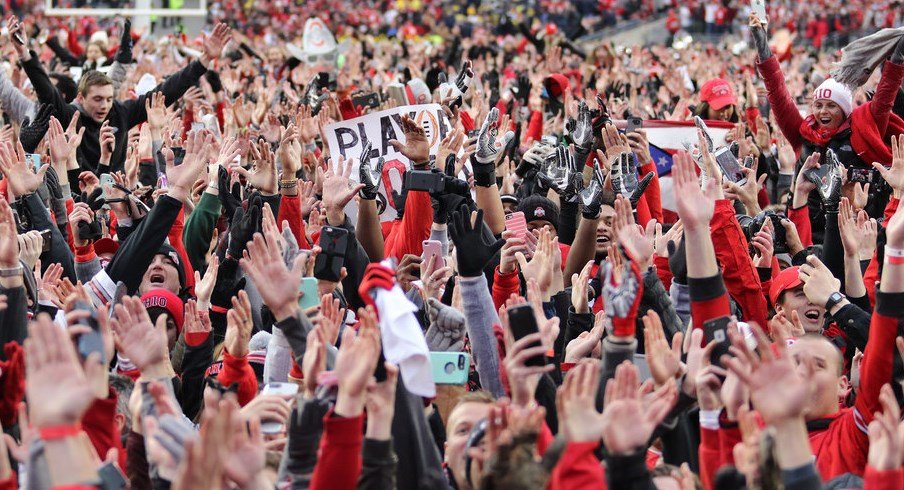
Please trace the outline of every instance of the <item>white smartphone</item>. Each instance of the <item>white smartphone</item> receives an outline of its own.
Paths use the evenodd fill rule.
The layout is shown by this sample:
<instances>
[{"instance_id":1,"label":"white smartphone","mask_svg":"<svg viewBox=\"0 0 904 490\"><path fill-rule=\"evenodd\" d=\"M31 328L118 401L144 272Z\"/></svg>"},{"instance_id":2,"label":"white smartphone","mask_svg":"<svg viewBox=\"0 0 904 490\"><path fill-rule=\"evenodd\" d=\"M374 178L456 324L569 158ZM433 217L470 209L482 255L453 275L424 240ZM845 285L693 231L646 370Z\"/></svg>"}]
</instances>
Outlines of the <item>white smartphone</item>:
<instances>
[{"instance_id":1,"label":"white smartphone","mask_svg":"<svg viewBox=\"0 0 904 490\"><path fill-rule=\"evenodd\" d=\"M296 395L298 391L298 385L294 383L273 382L265 385L261 393L265 395L267 394L283 396L285 398L292 397ZM285 428L284 424L278 422L268 421L262 421L261 426L261 431L265 434L275 434L283 432Z\"/></svg>"},{"instance_id":2,"label":"white smartphone","mask_svg":"<svg viewBox=\"0 0 904 490\"><path fill-rule=\"evenodd\" d=\"M768 18L766 12L766 7L765 0L750 0L750 4L752 12L756 15L759 20L761 20L764 25L768 23Z\"/></svg>"}]
</instances>

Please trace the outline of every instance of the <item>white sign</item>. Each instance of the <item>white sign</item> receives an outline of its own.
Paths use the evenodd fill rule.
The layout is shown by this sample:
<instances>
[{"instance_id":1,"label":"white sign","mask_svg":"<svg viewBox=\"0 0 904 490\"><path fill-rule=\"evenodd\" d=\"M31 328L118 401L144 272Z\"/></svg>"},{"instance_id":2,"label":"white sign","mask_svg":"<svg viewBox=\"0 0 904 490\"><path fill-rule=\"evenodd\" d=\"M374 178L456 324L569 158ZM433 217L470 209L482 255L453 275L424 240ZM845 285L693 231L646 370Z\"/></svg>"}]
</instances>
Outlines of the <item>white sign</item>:
<instances>
[{"instance_id":1,"label":"white sign","mask_svg":"<svg viewBox=\"0 0 904 490\"><path fill-rule=\"evenodd\" d=\"M394 220L397 215L391 195L402 191L402 172L410 167L409 160L389 144L389 140L397 140L403 144L407 141L402 129L401 116L407 115L423 128L430 146L431 159L435 158L442 140L451 129L442 107L438 104L422 104L424 105L402 106L327 125L323 130L331 157L335 162L340 155L347 159L351 158L355 160L351 179L358 182L360 160L364 145L369 141L372 145L372 153L369 157L373 166L381 156L385 159L382 181L378 198L378 209L382 221ZM357 208L353 200L345 210L354 223L357 215Z\"/></svg>"}]
</instances>

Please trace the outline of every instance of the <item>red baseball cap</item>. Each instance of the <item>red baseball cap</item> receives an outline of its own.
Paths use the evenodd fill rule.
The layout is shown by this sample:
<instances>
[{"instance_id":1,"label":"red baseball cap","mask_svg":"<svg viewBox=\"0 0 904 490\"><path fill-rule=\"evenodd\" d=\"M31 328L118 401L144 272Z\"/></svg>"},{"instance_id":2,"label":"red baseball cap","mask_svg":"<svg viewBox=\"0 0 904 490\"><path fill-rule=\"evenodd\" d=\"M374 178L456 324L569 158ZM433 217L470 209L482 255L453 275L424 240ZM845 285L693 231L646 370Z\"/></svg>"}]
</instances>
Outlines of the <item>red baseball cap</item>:
<instances>
[{"instance_id":1,"label":"red baseball cap","mask_svg":"<svg viewBox=\"0 0 904 490\"><path fill-rule=\"evenodd\" d=\"M737 103L737 99L730 84L722 78L716 78L708 81L701 87L700 92L701 101L708 103L714 110L719 110L729 105L733 105Z\"/></svg>"},{"instance_id":2,"label":"red baseball cap","mask_svg":"<svg viewBox=\"0 0 904 490\"><path fill-rule=\"evenodd\" d=\"M775 277L772 280L769 292L769 299L774 306L778 298L784 291L793 289L803 284L803 283L799 277L799 266L795 266L784 269Z\"/></svg>"}]
</instances>

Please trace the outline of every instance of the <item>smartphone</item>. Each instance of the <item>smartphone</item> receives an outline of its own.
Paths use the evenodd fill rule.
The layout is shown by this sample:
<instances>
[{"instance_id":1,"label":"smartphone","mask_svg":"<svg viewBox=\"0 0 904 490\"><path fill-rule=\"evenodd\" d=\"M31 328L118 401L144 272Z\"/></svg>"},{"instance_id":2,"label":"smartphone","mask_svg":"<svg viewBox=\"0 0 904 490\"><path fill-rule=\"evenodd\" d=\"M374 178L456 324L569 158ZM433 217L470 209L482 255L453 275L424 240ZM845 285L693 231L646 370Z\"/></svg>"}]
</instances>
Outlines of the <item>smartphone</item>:
<instances>
[{"instance_id":1,"label":"smartphone","mask_svg":"<svg viewBox=\"0 0 904 490\"><path fill-rule=\"evenodd\" d=\"M522 211L518 211L505 215L505 229L514 233L516 237L524 239L526 234L528 231L525 215Z\"/></svg>"},{"instance_id":2,"label":"smartphone","mask_svg":"<svg viewBox=\"0 0 904 490\"><path fill-rule=\"evenodd\" d=\"M284 397L294 397L298 391L298 385L294 383L271 382L265 385L262 391L262 394L267 395L267 394L283 396ZM268 421L261 421L261 432L265 434L275 434L283 432L285 428L284 424L278 422Z\"/></svg>"},{"instance_id":3,"label":"smartphone","mask_svg":"<svg viewBox=\"0 0 904 490\"><path fill-rule=\"evenodd\" d=\"M303 311L309 308L319 305L321 302L321 298L319 294L317 277L303 277L299 289L303 296L299 300L299 308Z\"/></svg>"},{"instance_id":4,"label":"smartphone","mask_svg":"<svg viewBox=\"0 0 904 490\"><path fill-rule=\"evenodd\" d=\"M515 340L518 340L539 331L535 315L532 307L528 304L524 304L509 308L507 311L509 322L509 327ZM527 359L525 366L542 366L546 365L546 359L544 355L540 354ZM540 346L542 344L538 341L528 347Z\"/></svg>"},{"instance_id":5,"label":"smartphone","mask_svg":"<svg viewBox=\"0 0 904 490\"><path fill-rule=\"evenodd\" d=\"M443 192L445 185L444 174L425 170L409 170L405 175L404 185L406 189L411 190L425 191L430 193Z\"/></svg>"},{"instance_id":6,"label":"smartphone","mask_svg":"<svg viewBox=\"0 0 904 490\"><path fill-rule=\"evenodd\" d=\"M402 106L408 105L408 101L406 95L404 86L398 83L392 83L387 88L387 98L393 100L397 105Z\"/></svg>"},{"instance_id":7,"label":"smartphone","mask_svg":"<svg viewBox=\"0 0 904 490\"><path fill-rule=\"evenodd\" d=\"M99 324L97 318L97 311L83 301L77 301L72 309L86 311L91 314L86 318L79 319L76 324L82 326L87 326L90 330L79 335L78 340L78 350L79 354L83 359L96 352L100 354L100 363L103 364L107 362L105 358L105 351L103 338L100 332Z\"/></svg>"},{"instance_id":8,"label":"smartphone","mask_svg":"<svg viewBox=\"0 0 904 490\"><path fill-rule=\"evenodd\" d=\"M445 262L442 253L442 248L441 243L437 240L423 240L423 251L422 256L424 265L428 262L431 256L434 257L434 264L432 269L427 272L428 275L445 266Z\"/></svg>"},{"instance_id":9,"label":"smartphone","mask_svg":"<svg viewBox=\"0 0 904 490\"><path fill-rule=\"evenodd\" d=\"M52 234L51 230L42 230L41 234L43 242L42 243L42 253L50 251L51 248Z\"/></svg>"},{"instance_id":10,"label":"smartphone","mask_svg":"<svg viewBox=\"0 0 904 490\"><path fill-rule=\"evenodd\" d=\"M643 127L643 120L638 117L629 117L627 120L626 128L625 132L628 133L634 132L638 129Z\"/></svg>"},{"instance_id":11,"label":"smartphone","mask_svg":"<svg viewBox=\"0 0 904 490\"><path fill-rule=\"evenodd\" d=\"M857 183L861 183L863 184L872 182L872 178L874 170L873 169L848 167L847 174L848 182Z\"/></svg>"},{"instance_id":12,"label":"smartphone","mask_svg":"<svg viewBox=\"0 0 904 490\"><path fill-rule=\"evenodd\" d=\"M380 105L380 97L378 93L372 92L373 93L363 94L352 97L352 102L355 107L365 107L378 108Z\"/></svg>"},{"instance_id":13,"label":"smartphone","mask_svg":"<svg viewBox=\"0 0 904 490\"><path fill-rule=\"evenodd\" d=\"M430 352L430 360L432 368L433 379L436 384L445 385L463 385L467 383L470 364L470 358L469 354L461 352Z\"/></svg>"},{"instance_id":14,"label":"smartphone","mask_svg":"<svg viewBox=\"0 0 904 490\"><path fill-rule=\"evenodd\" d=\"M102 196L105 200L108 198L107 189L114 185L114 180L111 174L105 173L100 175L100 179L99 180L102 192Z\"/></svg>"},{"instance_id":15,"label":"smartphone","mask_svg":"<svg viewBox=\"0 0 904 490\"><path fill-rule=\"evenodd\" d=\"M36 174L40 170L42 163L41 154L27 153L25 158L30 161Z\"/></svg>"},{"instance_id":16,"label":"smartphone","mask_svg":"<svg viewBox=\"0 0 904 490\"><path fill-rule=\"evenodd\" d=\"M374 370L374 377L377 383L381 383L387 380L388 374L385 365L386 360L381 346L379 357Z\"/></svg>"},{"instance_id":17,"label":"smartphone","mask_svg":"<svg viewBox=\"0 0 904 490\"><path fill-rule=\"evenodd\" d=\"M191 127L191 131L193 132L200 131L206 129L206 125L202 122L192 122Z\"/></svg>"},{"instance_id":18,"label":"smartphone","mask_svg":"<svg viewBox=\"0 0 904 490\"><path fill-rule=\"evenodd\" d=\"M724 176L730 181L742 186L747 180L746 175L743 171L739 161L737 159L729 147L723 147L716 151L714 157Z\"/></svg>"},{"instance_id":19,"label":"smartphone","mask_svg":"<svg viewBox=\"0 0 904 490\"><path fill-rule=\"evenodd\" d=\"M763 24L768 24L768 18L766 13L766 9L765 0L750 0L751 9L758 19L762 21Z\"/></svg>"},{"instance_id":20,"label":"smartphone","mask_svg":"<svg viewBox=\"0 0 904 490\"><path fill-rule=\"evenodd\" d=\"M347 229L326 226L322 228L319 243L321 251L317 256L315 261L314 274L314 278L335 282L339 282L341 278L341 270L344 265L345 257L347 252L349 240Z\"/></svg>"},{"instance_id":21,"label":"smartphone","mask_svg":"<svg viewBox=\"0 0 904 490\"><path fill-rule=\"evenodd\" d=\"M728 326L731 321L729 315L706 321L703 326L704 332L704 345L708 345L712 341L716 341L716 345L711 354L710 359L712 365L722 367L721 360L721 355L729 355L729 348L731 344L728 334Z\"/></svg>"}]
</instances>

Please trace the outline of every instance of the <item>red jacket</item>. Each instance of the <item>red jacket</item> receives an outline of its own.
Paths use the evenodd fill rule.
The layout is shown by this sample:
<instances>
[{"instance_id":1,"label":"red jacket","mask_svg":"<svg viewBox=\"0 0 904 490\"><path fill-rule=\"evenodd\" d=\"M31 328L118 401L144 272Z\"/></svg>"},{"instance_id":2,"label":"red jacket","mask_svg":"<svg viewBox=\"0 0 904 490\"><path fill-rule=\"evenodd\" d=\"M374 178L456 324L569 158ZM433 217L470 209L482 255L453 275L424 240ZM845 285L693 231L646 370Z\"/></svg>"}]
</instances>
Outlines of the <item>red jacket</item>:
<instances>
[{"instance_id":1,"label":"red jacket","mask_svg":"<svg viewBox=\"0 0 904 490\"><path fill-rule=\"evenodd\" d=\"M864 477L864 483L863 490L898 490L904 487L904 468L900 467L893 470L879 471L867 465Z\"/></svg>"},{"instance_id":2,"label":"red jacket","mask_svg":"<svg viewBox=\"0 0 904 490\"><path fill-rule=\"evenodd\" d=\"M277 219L277 226L282 227L283 221L287 221L292 232L295 237L300 249L310 249L311 246L307 239L305 231L305 222L301 214L301 197L297 195L295 196L282 196Z\"/></svg>"},{"instance_id":3,"label":"red jacket","mask_svg":"<svg viewBox=\"0 0 904 490\"><path fill-rule=\"evenodd\" d=\"M879 280L879 267L877 255L874 251L873 256L864 274L864 282L871 304L875 306L875 301L876 285ZM897 210L900 200L891 196L884 212L885 223L888 223Z\"/></svg>"},{"instance_id":4,"label":"red jacket","mask_svg":"<svg viewBox=\"0 0 904 490\"><path fill-rule=\"evenodd\" d=\"M748 253L748 243L737 221L731 201L725 199L716 201L714 216L710 224L710 231L717 259L722 270L723 280L728 291L742 308L745 321L757 323L765 328L768 316L768 305L763 294L759 276Z\"/></svg>"},{"instance_id":5,"label":"red jacket","mask_svg":"<svg viewBox=\"0 0 904 490\"><path fill-rule=\"evenodd\" d=\"M324 430L320 445L318 461L314 469L310 486L310 490L335 489L357 489L357 481L362 468L362 460L361 453L363 442L363 414L352 418L344 418L335 416L332 410L324 418Z\"/></svg>"},{"instance_id":6,"label":"red jacket","mask_svg":"<svg viewBox=\"0 0 904 490\"><path fill-rule=\"evenodd\" d=\"M229 352L224 349L223 356L222 368L217 375L217 380L224 386L229 386L234 383L238 383L237 397L241 406L244 406L252 400L257 394L258 384L256 375L249 363L248 356L239 358L232 356Z\"/></svg>"},{"instance_id":7,"label":"red jacket","mask_svg":"<svg viewBox=\"0 0 904 490\"><path fill-rule=\"evenodd\" d=\"M405 254L421 255L423 251L423 241L429 238L433 219L433 211L430 197L427 192L419 191L409 191L407 197L402 220L391 231L385 242L386 255L394 257L400 261Z\"/></svg>"},{"instance_id":8,"label":"red jacket","mask_svg":"<svg viewBox=\"0 0 904 490\"><path fill-rule=\"evenodd\" d=\"M108 397L103 399L95 399L82 418L82 426L89 438L100 459L104 459L111 448L118 449L118 463L120 468L126 471L127 454L122 444L121 436L114 423L118 398L117 392L110 387Z\"/></svg>"}]
</instances>

